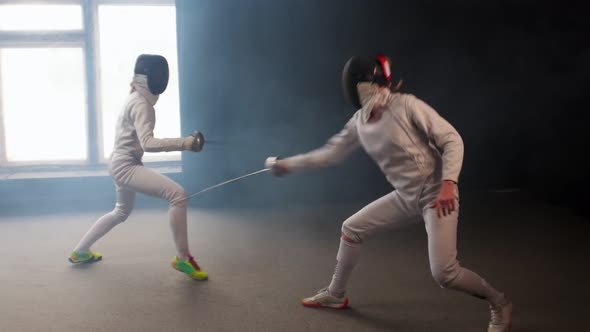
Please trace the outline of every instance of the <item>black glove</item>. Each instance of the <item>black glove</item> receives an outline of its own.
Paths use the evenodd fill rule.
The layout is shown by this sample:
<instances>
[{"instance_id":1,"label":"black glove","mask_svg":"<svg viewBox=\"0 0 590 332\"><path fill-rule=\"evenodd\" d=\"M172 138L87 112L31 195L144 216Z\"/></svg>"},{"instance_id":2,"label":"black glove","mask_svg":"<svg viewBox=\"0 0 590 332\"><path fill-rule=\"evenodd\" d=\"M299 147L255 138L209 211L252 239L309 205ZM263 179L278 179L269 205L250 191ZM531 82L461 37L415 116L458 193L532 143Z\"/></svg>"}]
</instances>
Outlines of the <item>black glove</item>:
<instances>
[{"instance_id":1,"label":"black glove","mask_svg":"<svg viewBox=\"0 0 590 332\"><path fill-rule=\"evenodd\" d=\"M194 137L193 143L192 144L190 148L191 151L197 152L201 151L205 143L205 141L204 137L202 133L198 131L194 131L191 136Z\"/></svg>"}]
</instances>

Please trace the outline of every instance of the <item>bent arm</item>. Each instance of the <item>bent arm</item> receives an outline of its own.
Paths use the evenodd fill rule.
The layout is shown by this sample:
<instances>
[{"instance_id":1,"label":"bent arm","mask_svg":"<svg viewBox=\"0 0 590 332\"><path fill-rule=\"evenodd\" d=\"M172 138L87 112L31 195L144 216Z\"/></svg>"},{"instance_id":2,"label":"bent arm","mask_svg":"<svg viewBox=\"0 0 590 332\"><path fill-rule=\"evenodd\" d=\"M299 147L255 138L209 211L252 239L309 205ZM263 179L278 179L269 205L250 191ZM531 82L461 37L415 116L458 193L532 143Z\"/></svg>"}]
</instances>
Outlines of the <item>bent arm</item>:
<instances>
[{"instance_id":1,"label":"bent arm","mask_svg":"<svg viewBox=\"0 0 590 332\"><path fill-rule=\"evenodd\" d=\"M442 151L443 168L442 172L443 180L449 180L457 183L462 166L464 151L463 140L455 128L447 121L436 112L433 108L423 101L413 96L409 96L407 104L411 119L418 129L421 131Z\"/></svg>"},{"instance_id":2,"label":"bent arm","mask_svg":"<svg viewBox=\"0 0 590 332\"><path fill-rule=\"evenodd\" d=\"M147 152L180 151L190 149L190 138L155 138L153 132L156 120L155 117L155 110L146 103L139 103L132 108L131 113L138 139L144 151Z\"/></svg>"}]
</instances>

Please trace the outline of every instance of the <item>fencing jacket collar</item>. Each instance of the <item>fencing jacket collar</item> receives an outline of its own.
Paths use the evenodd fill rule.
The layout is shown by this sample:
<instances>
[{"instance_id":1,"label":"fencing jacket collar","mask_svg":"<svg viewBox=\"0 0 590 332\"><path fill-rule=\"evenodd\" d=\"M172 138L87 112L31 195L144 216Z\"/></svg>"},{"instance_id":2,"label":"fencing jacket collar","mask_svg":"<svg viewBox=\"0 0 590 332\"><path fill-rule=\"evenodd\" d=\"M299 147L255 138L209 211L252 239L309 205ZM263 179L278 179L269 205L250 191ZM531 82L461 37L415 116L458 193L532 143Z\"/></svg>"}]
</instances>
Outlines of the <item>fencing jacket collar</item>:
<instances>
[{"instance_id":1,"label":"fencing jacket collar","mask_svg":"<svg viewBox=\"0 0 590 332\"><path fill-rule=\"evenodd\" d=\"M132 81L131 86L148 101L151 106L154 106L157 102L159 98L159 95L154 95L149 91L147 80L147 76L142 74L135 74Z\"/></svg>"}]
</instances>

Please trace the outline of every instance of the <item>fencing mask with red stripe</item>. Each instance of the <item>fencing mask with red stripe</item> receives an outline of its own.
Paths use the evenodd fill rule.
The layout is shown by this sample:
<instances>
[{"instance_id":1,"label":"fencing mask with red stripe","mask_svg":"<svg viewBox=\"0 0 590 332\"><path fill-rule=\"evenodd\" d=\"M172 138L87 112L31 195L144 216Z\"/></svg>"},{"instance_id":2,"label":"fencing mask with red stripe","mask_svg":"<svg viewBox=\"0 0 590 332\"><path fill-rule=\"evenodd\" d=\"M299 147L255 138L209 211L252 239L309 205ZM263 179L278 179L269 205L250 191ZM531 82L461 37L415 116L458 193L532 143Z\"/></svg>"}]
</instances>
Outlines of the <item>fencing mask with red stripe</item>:
<instances>
[{"instance_id":1,"label":"fencing mask with red stripe","mask_svg":"<svg viewBox=\"0 0 590 332\"><path fill-rule=\"evenodd\" d=\"M348 102L352 104L357 109L362 107L357 87L358 84L363 82L374 83L380 86L389 86L391 83L391 75L390 62L389 58L383 55L379 55L373 58L356 56L351 57L346 63L343 70L342 79L342 84L344 95Z\"/></svg>"}]
</instances>

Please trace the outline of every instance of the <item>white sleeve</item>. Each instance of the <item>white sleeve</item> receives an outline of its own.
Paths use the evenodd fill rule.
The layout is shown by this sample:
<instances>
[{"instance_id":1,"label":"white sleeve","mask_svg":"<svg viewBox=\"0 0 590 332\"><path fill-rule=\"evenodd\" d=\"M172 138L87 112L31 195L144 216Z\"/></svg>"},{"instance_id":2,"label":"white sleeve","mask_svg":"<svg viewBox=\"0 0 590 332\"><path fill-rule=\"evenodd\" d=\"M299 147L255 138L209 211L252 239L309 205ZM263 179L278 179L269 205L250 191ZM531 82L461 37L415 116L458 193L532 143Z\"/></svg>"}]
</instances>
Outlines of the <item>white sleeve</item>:
<instances>
[{"instance_id":1,"label":"white sleeve","mask_svg":"<svg viewBox=\"0 0 590 332\"><path fill-rule=\"evenodd\" d=\"M186 150L190 144L186 138L162 138L164 139L155 138L153 132L156 120L154 108L145 103L141 102L132 106L130 114L140 143L145 152L179 151Z\"/></svg>"},{"instance_id":2,"label":"white sleeve","mask_svg":"<svg viewBox=\"0 0 590 332\"><path fill-rule=\"evenodd\" d=\"M454 127L437 113L433 108L423 101L411 95L407 95L407 108L410 118L418 129L423 132L426 137L434 143L437 147L443 151L442 158L442 179L457 182L459 177L462 166L464 150L463 140Z\"/></svg>"},{"instance_id":3,"label":"white sleeve","mask_svg":"<svg viewBox=\"0 0 590 332\"><path fill-rule=\"evenodd\" d=\"M293 156L282 160L290 171L298 171L306 169L320 168L334 165L342 161L356 149L360 146L356 126L357 114L354 115L340 132L329 139L324 146L306 153Z\"/></svg>"}]
</instances>

